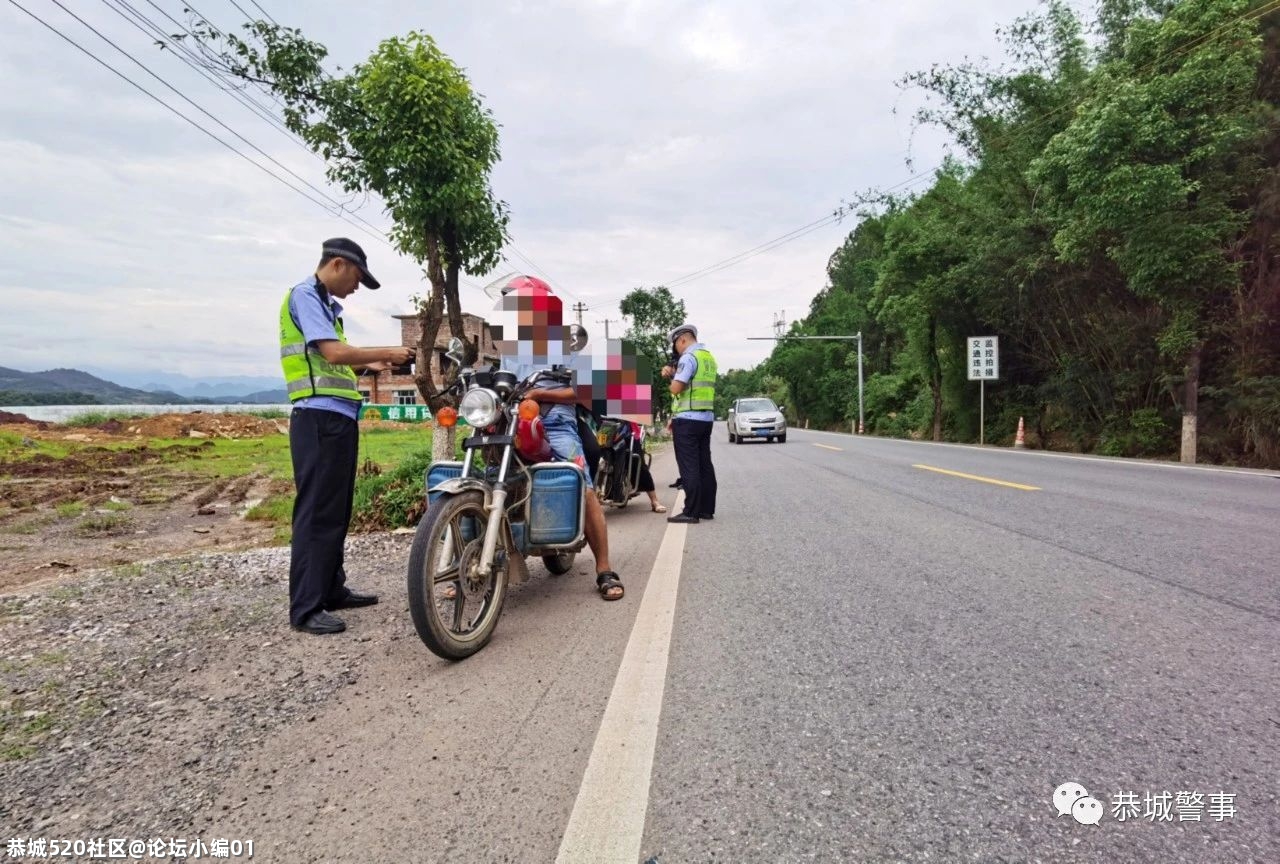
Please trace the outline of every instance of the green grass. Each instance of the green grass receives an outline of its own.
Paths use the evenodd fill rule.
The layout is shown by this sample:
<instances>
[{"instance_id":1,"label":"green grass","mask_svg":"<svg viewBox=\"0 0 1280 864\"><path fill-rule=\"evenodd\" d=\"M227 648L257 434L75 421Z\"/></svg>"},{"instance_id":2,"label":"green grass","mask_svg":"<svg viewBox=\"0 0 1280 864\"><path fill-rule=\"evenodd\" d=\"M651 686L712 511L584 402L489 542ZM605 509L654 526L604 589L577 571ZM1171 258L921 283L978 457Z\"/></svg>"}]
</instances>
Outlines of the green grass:
<instances>
[{"instance_id":1,"label":"green grass","mask_svg":"<svg viewBox=\"0 0 1280 864\"><path fill-rule=\"evenodd\" d=\"M0 711L0 762L22 760L35 754L37 750L34 739L54 728L55 722L54 713L50 711L40 716L29 719L22 717L27 705L21 699L15 699L7 710Z\"/></svg>"},{"instance_id":2,"label":"green grass","mask_svg":"<svg viewBox=\"0 0 1280 864\"><path fill-rule=\"evenodd\" d=\"M76 501L64 502L56 505L55 509L58 515L63 518L72 518L80 516L86 511L86 505L84 502Z\"/></svg>"},{"instance_id":3,"label":"green grass","mask_svg":"<svg viewBox=\"0 0 1280 864\"><path fill-rule=\"evenodd\" d=\"M35 753L35 748L27 744L6 744L0 747L0 762L11 761L19 761L28 758Z\"/></svg>"},{"instance_id":4,"label":"green grass","mask_svg":"<svg viewBox=\"0 0 1280 864\"><path fill-rule=\"evenodd\" d=\"M204 438L197 444L188 439L146 439L92 443L38 441L35 446L23 445L20 436L0 431L0 461L26 459L37 453L56 459L72 456L89 446L113 450L133 450L143 447L162 458L147 463L142 472L161 471L168 479L159 478L131 494L137 504L145 505L165 498L157 493L183 477L211 482L257 475L277 483L276 492L250 510L246 518L277 525L276 542L288 542L293 499L292 465L287 434L243 439ZM432 428L425 425L362 429L359 438L359 463L376 465L378 472L371 475L362 470L358 479L354 522L370 527L402 525L422 499L422 474L431 449ZM56 508L62 518L82 518L75 529L85 537L127 533L134 523L126 513L133 505L108 501L99 508L106 513L90 513L83 502L65 502ZM3 530L9 533L37 533L44 523L31 521L6 525ZM76 418L83 426L109 419L101 414L95 417ZM281 412L263 411L259 416L275 416Z\"/></svg>"},{"instance_id":5,"label":"green grass","mask_svg":"<svg viewBox=\"0 0 1280 864\"><path fill-rule=\"evenodd\" d=\"M291 516L295 494L289 493L269 497L253 507L246 514L246 519L253 521L264 521L289 523Z\"/></svg>"},{"instance_id":6,"label":"green grass","mask_svg":"<svg viewBox=\"0 0 1280 864\"><path fill-rule=\"evenodd\" d=\"M125 420L136 419L144 415L127 412L105 412L93 411L77 415L59 424L66 427L79 428L93 427L111 420Z\"/></svg>"},{"instance_id":7,"label":"green grass","mask_svg":"<svg viewBox=\"0 0 1280 864\"><path fill-rule=\"evenodd\" d=\"M77 711L78 718L82 720L91 720L101 716L106 712L108 706L105 700L98 696L94 696L79 704Z\"/></svg>"},{"instance_id":8,"label":"green grass","mask_svg":"<svg viewBox=\"0 0 1280 864\"><path fill-rule=\"evenodd\" d=\"M80 521L76 526L76 532L83 536L112 536L126 533L132 529L134 524L132 519L128 515L117 513L108 513L106 514L91 514Z\"/></svg>"},{"instance_id":9,"label":"green grass","mask_svg":"<svg viewBox=\"0 0 1280 864\"><path fill-rule=\"evenodd\" d=\"M144 571L142 563L134 563L132 564L122 565L114 568L113 573L116 577L123 579L133 579L141 577Z\"/></svg>"},{"instance_id":10,"label":"green grass","mask_svg":"<svg viewBox=\"0 0 1280 864\"><path fill-rule=\"evenodd\" d=\"M287 435L249 439L209 439L215 446L188 453L175 451L168 463L174 470L186 470L211 478L240 477L256 473L272 478L292 480L292 464ZM361 430L358 456L362 464L367 458L384 469L394 467L416 451L430 447L431 437L430 427L423 426L406 429L384 428ZM196 449L176 441L156 441L155 444L190 450Z\"/></svg>"},{"instance_id":11,"label":"green grass","mask_svg":"<svg viewBox=\"0 0 1280 864\"><path fill-rule=\"evenodd\" d=\"M74 585L64 585L50 591L49 596L53 599L61 601L70 600L78 600L84 598L84 588Z\"/></svg>"},{"instance_id":12,"label":"green grass","mask_svg":"<svg viewBox=\"0 0 1280 864\"><path fill-rule=\"evenodd\" d=\"M41 516L21 521L15 521L0 528L0 532L17 535L36 535L45 527L53 523L57 519L46 516Z\"/></svg>"},{"instance_id":13,"label":"green grass","mask_svg":"<svg viewBox=\"0 0 1280 864\"><path fill-rule=\"evenodd\" d=\"M67 442L49 441L42 439L26 439L32 442L24 445L24 436L13 432L0 431L0 461L23 461L38 455L47 456L51 458L61 458L65 456L75 448Z\"/></svg>"}]
</instances>

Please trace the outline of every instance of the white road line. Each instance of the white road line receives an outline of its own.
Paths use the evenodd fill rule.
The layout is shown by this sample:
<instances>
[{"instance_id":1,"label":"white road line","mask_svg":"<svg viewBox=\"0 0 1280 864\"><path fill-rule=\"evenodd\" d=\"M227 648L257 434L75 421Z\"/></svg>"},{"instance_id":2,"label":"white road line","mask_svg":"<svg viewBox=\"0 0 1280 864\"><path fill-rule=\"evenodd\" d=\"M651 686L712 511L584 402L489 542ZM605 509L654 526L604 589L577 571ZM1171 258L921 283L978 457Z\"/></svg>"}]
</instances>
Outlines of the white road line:
<instances>
[{"instance_id":1,"label":"white road line","mask_svg":"<svg viewBox=\"0 0 1280 864\"><path fill-rule=\"evenodd\" d=\"M669 523L657 556L622 660L556 860L558 864L635 864L640 856L665 680L687 525ZM680 513L683 492L669 512Z\"/></svg>"},{"instance_id":2,"label":"white road line","mask_svg":"<svg viewBox=\"0 0 1280 864\"><path fill-rule=\"evenodd\" d=\"M945 442L919 441L870 435L852 436L847 433L818 430L792 429L797 432L819 435L825 435L870 442L880 442L938 448L943 447L963 449L998 455L1027 456L1054 459L1071 459L1096 462L1110 465L1208 472L1270 478L1280 477L1274 469L1246 469L1143 460L1118 457L1106 457L1050 451L1007 448Z\"/></svg>"}]
</instances>

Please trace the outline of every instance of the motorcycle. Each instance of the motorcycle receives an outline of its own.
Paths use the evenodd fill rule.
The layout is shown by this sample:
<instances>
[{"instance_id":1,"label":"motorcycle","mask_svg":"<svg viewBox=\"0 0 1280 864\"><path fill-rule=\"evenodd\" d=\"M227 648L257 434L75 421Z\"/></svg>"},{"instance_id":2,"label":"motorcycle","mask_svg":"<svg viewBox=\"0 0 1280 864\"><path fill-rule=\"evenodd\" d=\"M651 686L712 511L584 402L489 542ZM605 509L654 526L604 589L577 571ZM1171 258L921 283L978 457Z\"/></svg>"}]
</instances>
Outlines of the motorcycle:
<instances>
[{"instance_id":1,"label":"motorcycle","mask_svg":"<svg viewBox=\"0 0 1280 864\"><path fill-rule=\"evenodd\" d=\"M416 528L408 565L408 598L415 631L430 650L442 658L459 661L481 650L492 639L509 586L528 579L527 557L539 557L554 576L567 573L585 542L584 475L575 464L554 461L543 433L538 404L523 398L536 380L550 374L570 384L569 371L536 372L523 381L496 366L486 370L462 369L451 389L461 397L457 411L472 428L464 441L464 461L432 462L424 478L429 507ZM461 343L454 339L445 355L459 365ZM450 409L442 409L437 420L447 425ZM574 337L585 344L585 330Z\"/></svg>"},{"instance_id":2,"label":"motorcycle","mask_svg":"<svg viewBox=\"0 0 1280 864\"><path fill-rule=\"evenodd\" d=\"M645 443L646 433L643 426L635 425L623 418L604 417L596 432L597 440L601 453L592 479L600 503L618 508L625 508L631 499L640 495L639 486L642 471L649 466L652 457L646 452Z\"/></svg>"}]
</instances>

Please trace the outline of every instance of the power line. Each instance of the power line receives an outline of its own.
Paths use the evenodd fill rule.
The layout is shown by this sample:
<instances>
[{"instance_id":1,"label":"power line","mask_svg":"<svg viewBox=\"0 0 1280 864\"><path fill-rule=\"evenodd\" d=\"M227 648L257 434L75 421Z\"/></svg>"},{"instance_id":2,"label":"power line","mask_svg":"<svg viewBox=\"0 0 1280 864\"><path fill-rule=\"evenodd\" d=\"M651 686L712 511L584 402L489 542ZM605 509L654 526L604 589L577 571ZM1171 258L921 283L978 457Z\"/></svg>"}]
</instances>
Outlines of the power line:
<instances>
[{"instance_id":1,"label":"power line","mask_svg":"<svg viewBox=\"0 0 1280 864\"><path fill-rule=\"evenodd\" d=\"M386 245L394 251L398 251L384 232L362 219L362 225L347 218L347 212L340 204L335 214L325 202L314 197L252 158L248 154L180 111L82 45L55 26L14 0L7 0L10 4L104 68L179 118L299 195ZM69 11L56 0L51 1L156 78L187 101L192 101L178 91L97 30ZM459 282L477 290L479 285L460 276ZM218 118L208 115L215 121L243 140L243 136L228 128ZM207 114L204 109L192 102L196 108ZM258 148L246 140L250 147Z\"/></svg>"},{"instance_id":2,"label":"power line","mask_svg":"<svg viewBox=\"0 0 1280 864\"><path fill-rule=\"evenodd\" d=\"M246 108L281 132L310 155L323 162L322 158L313 151L268 108L252 98L241 88L226 81L207 69L201 58L186 45L174 34L170 34L154 20L133 6L126 0L100 0L150 39L171 46L174 56L199 74L219 90L229 95ZM148 0L150 4L188 35L193 35L183 25L154 3Z\"/></svg>"},{"instance_id":3,"label":"power line","mask_svg":"<svg viewBox=\"0 0 1280 864\"><path fill-rule=\"evenodd\" d=\"M581 301L579 297L565 286L563 282L555 278L543 268L538 266L531 258L518 249L514 244L509 242L507 248L526 265L531 268L533 272L540 275L555 286L558 292L565 294L571 299ZM510 266L518 270L524 269L510 260L504 253L501 258Z\"/></svg>"},{"instance_id":4,"label":"power line","mask_svg":"<svg viewBox=\"0 0 1280 864\"><path fill-rule=\"evenodd\" d=\"M9 3L121 79L181 119L295 192L329 212L329 208L326 204L254 160L242 151L186 115L111 65L51 24L14 0L8 0ZM362 225L351 222L357 228L384 242L388 242L385 235L374 234ZM349 222L340 211L337 217Z\"/></svg>"},{"instance_id":5,"label":"power line","mask_svg":"<svg viewBox=\"0 0 1280 864\"><path fill-rule=\"evenodd\" d=\"M236 0L228 0L245 18L245 19L250 21L254 20L254 16L250 15Z\"/></svg>"},{"instance_id":6,"label":"power line","mask_svg":"<svg viewBox=\"0 0 1280 864\"><path fill-rule=\"evenodd\" d=\"M853 207L843 204L829 215L751 249L664 283L668 287L679 287L703 277L740 264L751 258L770 251L829 225L841 222ZM1269 0L1263 6L1235 16L1212 30L1154 58L1136 72L1140 75L1149 72L1161 61L1182 55L1221 33L1234 24L1249 20L1256 20L1280 9L1280 0ZM881 197L895 190L915 185L924 178L934 175L943 166L940 164L878 192ZM1041 125L1072 106L1065 103L1017 130L1024 133ZM1012 132L992 139L988 146L1002 143L1012 136Z\"/></svg>"},{"instance_id":7,"label":"power line","mask_svg":"<svg viewBox=\"0 0 1280 864\"><path fill-rule=\"evenodd\" d=\"M251 0L253 6L255 7L269 20L278 27L282 26L256 0Z\"/></svg>"},{"instance_id":8,"label":"power line","mask_svg":"<svg viewBox=\"0 0 1280 864\"><path fill-rule=\"evenodd\" d=\"M219 118L195 102L108 37L69 9L59 0L50 0L57 6L137 66L172 92L263 157L330 202L341 211L344 205L331 197L325 190L321 189L282 163L225 123ZM351 214L354 218L376 231L381 230L356 214ZM382 238L386 243L385 234Z\"/></svg>"},{"instance_id":9,"label":"power line","mask_svg":"<svg viewBox=\"0 0 1280 864\"><path fill-rule=\"evenodd\" d=\"M537 271L541 272L549 280L561 284L560 280L555 280L548 271L538 265L528 256L524 253L512 242L506 244L519 258L527 263Z\"/></svg>"},{"instance_id":10,"label":"power line","mask_svg":"<svg viewBox=\"0 0 1280 864\"><path fill-rule=\"evenodd\" d=\"M193 12L205 24L209 26L215 36L225 39L228 35L221 30L199 9L189 0L184 0L184 11ZM284 104L273 90L261 81L254 83L260 91L272 99L279 107L283 108ZM188 30L187 31L200 46L202 51L209 51L198 38ZM252 16L245 15L246 20L252 22ZM209 52L210 60L215 55ZM151 5L155 5L152 0L148 0Z\"/></svg>"}]
</instances>

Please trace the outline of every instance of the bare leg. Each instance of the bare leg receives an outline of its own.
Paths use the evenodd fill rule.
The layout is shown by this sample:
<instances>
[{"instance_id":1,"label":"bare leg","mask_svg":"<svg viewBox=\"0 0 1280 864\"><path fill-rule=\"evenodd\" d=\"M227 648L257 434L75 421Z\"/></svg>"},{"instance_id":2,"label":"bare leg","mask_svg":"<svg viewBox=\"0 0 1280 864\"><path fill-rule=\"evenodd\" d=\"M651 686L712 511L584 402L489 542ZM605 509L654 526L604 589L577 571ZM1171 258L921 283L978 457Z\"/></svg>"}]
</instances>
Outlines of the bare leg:
<instances>
[{"instance_id":1,"label":"bare leg","mask_svg":"<svg viewBox=\"0 0 1280 864\"><path fill-rule=\"evenodd\" d=\"M585 532L595 559L598 589L605 600L616 600L621 599L625 591L620 579L611 569L608 559L608 541L606 524L602 506L592 490L584 490L586 506L586 523Z\"/></svg>"},{"instance_id":2,"label":"bare leg","mask_svg":"<svg viewBox=\"0 0 1280 864\"><path fill-rule=\"evenodd\" d=\"M589 489L584 489L584 495L586 507L586 522L585 531L588 543L594 555L597 573L610 571L607 529L602 506L593 491Z\"/></svg>"}]
</instances>

